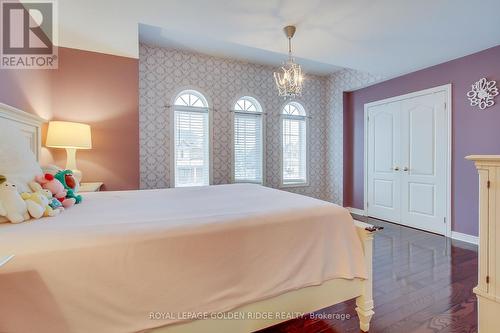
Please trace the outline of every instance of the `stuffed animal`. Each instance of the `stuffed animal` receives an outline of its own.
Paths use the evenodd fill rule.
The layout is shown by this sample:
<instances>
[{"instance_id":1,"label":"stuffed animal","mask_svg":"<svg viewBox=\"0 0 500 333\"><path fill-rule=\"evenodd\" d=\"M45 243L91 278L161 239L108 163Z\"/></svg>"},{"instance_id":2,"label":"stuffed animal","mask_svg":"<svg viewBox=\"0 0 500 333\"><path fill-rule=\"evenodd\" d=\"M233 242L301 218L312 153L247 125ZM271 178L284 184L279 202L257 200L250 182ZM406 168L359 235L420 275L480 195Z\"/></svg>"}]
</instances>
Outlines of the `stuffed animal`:
<instances>
[{"instance_id":1,"label":"stuffed animal","mask_svg":"<svg viewBox=\"0 0 500 333\"><path fill-rule=\"evenodd\" d=\"M60 211L64 210L64 208L61 202L56 198L52 197L52 194L50 194L51 198L49 202L49 205L52 209L56 210L60 210Z\"/></svg>"},{"instance_id":2,"label":"stuffed animal","mask_svg":"<svg viewBox=\"0 0 500 333\"><path fill-rule=\"evenodd\" d=\"M76 200L76 204L79 204L82 200L82 196L77 194L77 193L79 189L79 184L75 177L74 176L72 171L70 170L62 170L58 172L53 176L57 179L62 183L67 191L67 193L66 197L69 198L73 198Z\"/></svg>"},{"instance_id":3,"label":"stuffed animal","mask_svg":"<svg viewBox=\"0 0 500 333\"><path fill-rule=\"evenodd\" d=\"M63 170L55 165L51 164L42 167L43 174L47 174L56 175L59 171ZM51 198L48 199L50 199L49 206L53 209L57 209L61 211L65 209L63 207L61 202L56 198L52 197L52 194L50 194ZM39 191L32 188L33 191Z\"/></svg>"},{"instance_id":4,"label":"stuffed animal","mask_svg":"<svg viewBox=\"0 0 500 333\"><path fill-rule=\"evenodd\" d=\"M47 189L43 189L39 183L33 181L28 184L34 193L31 193L31 199L36 202L44 208L43 216L48 217L56 216L64 209L59 201L55 198L53 198L52 193ZM51 204L53 201L57 202L54 208ZM23 193L23 198L26 197Z\"/></svg>"},{"instance_id":5,"label":"stuffed animal","mask_svg":"<svg viewBox=\"0 0 500 333\"><path fill-rule=\"evenodd\" d=\"M57 200L59 200L64 208L68 208L73 206L76 202L76 198L67 198L67 192L62 183L52 175L48 173L44 175L39 175L35 177L36 182L40 184L43 189L48 189Z\"/></svg>"},{"instance_id":6,"label":"stuffed animal","mask_svg":"<svg viewBox=\"0 0 500 333\"><path fill-rule=\"evenodd\" d=\"M37 219L41 218L44 214L45 209L44 207L44 203L39 199L40 195L36 193L23 192L21 195L22 199L26 202L30 216L36 219Z\"/></svg>"},{"instance_id":7,"label":"stuffed animal","mask_svg":"<svg viewBox=\"0 0 500 333\"><path fill-rule=\"evenodd\" d=\"M8 182L5 176L0 175L0 215L6 217L10 222L15 223L19 223L30 219L30 215L28 212L28 207L27 203L23 200L17 189L15 185Z\"/></svg>"}]
</instances>

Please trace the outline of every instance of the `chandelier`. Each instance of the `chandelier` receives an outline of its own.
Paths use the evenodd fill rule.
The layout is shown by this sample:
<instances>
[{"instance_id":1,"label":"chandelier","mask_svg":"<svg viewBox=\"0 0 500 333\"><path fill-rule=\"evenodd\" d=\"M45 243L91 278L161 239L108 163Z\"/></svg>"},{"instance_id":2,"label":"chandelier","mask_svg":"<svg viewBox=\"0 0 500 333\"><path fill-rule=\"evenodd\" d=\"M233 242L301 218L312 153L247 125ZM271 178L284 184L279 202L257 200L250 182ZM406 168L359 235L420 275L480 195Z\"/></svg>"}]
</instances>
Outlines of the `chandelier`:
<instances>
[{"instance_id":1,"label":"chandelier","mask_svg":"<svg viewBox=\"0 0 500 333\"><path fill-rule=\"evenodd\" d=\"M302 72L300 65L296 63L292 55L291 44L291 40L295 34L296 28L295 26L287 26L283 29L288 39L288 60L284 62L283 66L281 67L280 72L274 72L274 76L275 82L279 92L279 96L288 97L293 97L300 96L302 89L302 83L303 79Z\"/></svg>"}]
</instances>

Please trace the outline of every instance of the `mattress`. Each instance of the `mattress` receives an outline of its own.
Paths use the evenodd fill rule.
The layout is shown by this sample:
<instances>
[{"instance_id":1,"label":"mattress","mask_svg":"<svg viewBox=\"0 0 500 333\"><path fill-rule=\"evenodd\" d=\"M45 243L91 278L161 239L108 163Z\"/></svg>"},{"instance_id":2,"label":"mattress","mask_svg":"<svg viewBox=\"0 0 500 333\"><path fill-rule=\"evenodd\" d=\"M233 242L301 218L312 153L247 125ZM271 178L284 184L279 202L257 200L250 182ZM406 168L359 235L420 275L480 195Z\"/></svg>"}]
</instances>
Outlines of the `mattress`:
<instances>
[{"instance_id":1,"label":"mattress","mask_svg":"<svg viewBox=\"0 0 500 333\"><path fill-rule=\"evenodd\" d=\"M135 332L188 319L190 314L224 311L310 285L318 285L327 280L337 278L366 278L362 248L351 217L346 209L320 200L252 184L234 184L192 188L85 193L83 203L67 210L58 216L21 224L0 224L0 256L14 254L15 258L0 269L0 332ZM151 314L156 312L169 313L165 318L152 320Z\"/></svg>"}]
</instances>

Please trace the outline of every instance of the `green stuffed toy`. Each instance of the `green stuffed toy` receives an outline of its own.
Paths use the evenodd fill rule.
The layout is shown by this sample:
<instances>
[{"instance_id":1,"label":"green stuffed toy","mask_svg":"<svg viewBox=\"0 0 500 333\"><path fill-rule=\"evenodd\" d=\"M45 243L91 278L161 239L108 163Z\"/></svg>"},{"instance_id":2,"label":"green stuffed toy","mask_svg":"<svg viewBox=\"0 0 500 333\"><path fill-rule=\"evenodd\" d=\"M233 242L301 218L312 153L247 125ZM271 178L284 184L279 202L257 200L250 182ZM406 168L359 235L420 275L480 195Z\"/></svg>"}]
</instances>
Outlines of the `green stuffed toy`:
<instances>
[{"instance_id":1,"label":"green stuffed toy","mask_svg":"<svg viewBox=\"0 0 500 333\"><path fill-rule=\"evenodd\" d=\"M81 195L77 194L79 188L79 184L77 180L75 178L72 171L70 170L61 170L54 175L54 177L62 183L67 192L66 198L73 198L76 200L76 204L77 204L81 203L82 199Z\"/></svg>"}]
</instances>

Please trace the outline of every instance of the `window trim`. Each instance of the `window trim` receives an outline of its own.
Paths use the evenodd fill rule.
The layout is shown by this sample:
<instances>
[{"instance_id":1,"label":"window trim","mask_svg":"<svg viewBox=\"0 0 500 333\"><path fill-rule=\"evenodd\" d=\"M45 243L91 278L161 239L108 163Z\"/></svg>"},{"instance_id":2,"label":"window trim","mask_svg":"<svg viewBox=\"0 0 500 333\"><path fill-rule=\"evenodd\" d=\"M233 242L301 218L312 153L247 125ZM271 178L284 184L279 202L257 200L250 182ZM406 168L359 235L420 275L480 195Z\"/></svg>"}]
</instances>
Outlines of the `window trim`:
<instances>
[{"instance_id":1,"label":"window trim","mask_svg":"<svg viewBox=\"0 0 500 333\"><path fill-rule=\"evenodd\" d=\"M169 131L170 129L169 138L170 143L169 146L168 158L170 161L170 168L168 178L169 188L175 188L175 167L176 169L175 160L175 111L178 110L192 112L208 112L208 133L209 167L209 185L213 185L213 111L211 102L203 90L191 87L185 87L176 91L171 100L169 111ZM176 106L175 102L179 96L188 92L193 92L202 97L206 103L207 107L196 107Z\"/></svg>"},{"instance_id":2,"label":"window trim","mask_svg":"<svg viewBox=\"0 0 500 333\"><path fill-rule=\"evenodd\" d=\"M231 105L231 114L232 112L231 121L231 183L246 183L255 184L266 185L266 118L266 114L264 109L259 101L254 97L249 94L243 94L238 97L234 99ZM261 123L262 145L262 182L244 181L237 181L235 178L235 132L234 134L235 118L237 113L244 114L260 114ZM260 107L260 112L249 112L245 111L237 110L236 111L234 107L238 101L243 98L249 98Z\"/></svg>"},{"instance_id":3,"label":"window trim","mask_svg":"<svg viewBox=\"0 0 500 333\"><path fill-rule=\"evenodd\" d=\"M281 105L280 112L280 133L279 138L280 150L280 188L291 188L306 187L310 186L310 142L309 117L303 105L299 102L295 100L289 100ZM283 162L283 119L288 119L305 120L306 136L306 151L305 153L306 157L306 164L305 181L298 179L297 182L284 181ZM298 105L300 109L304 112L304 115L290 115L283 113L285 106L292 103Z\"/></svg>"}]
</instances>

